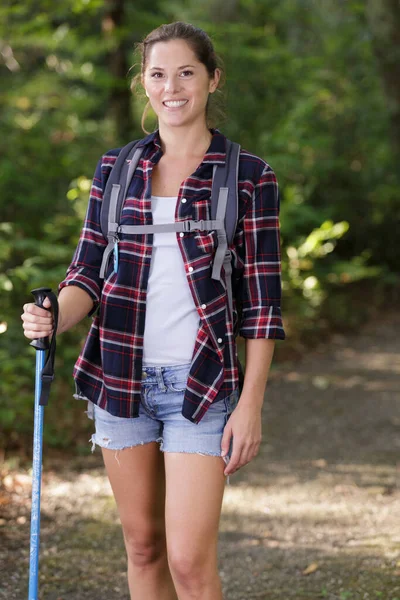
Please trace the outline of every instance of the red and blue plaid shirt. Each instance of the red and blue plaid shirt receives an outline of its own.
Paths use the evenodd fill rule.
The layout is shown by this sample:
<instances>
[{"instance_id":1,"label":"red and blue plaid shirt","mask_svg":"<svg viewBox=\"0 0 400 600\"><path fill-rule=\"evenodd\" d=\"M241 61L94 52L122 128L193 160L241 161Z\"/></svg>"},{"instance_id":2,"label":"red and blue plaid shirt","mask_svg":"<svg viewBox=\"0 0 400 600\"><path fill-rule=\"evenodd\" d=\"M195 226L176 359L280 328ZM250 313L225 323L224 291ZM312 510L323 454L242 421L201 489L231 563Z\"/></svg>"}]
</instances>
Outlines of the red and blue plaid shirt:
<instances>
[{"instance_id":1,"label":"red and blue plaid shirt","mask_svg":"<svg viewBox=\"0 0 400 600\"><path fill-rule=\"evenodd\" d=\"M235 333L245 338L285 339L280 310L281 280L278 186L274 172L264 160L242 149L240 154L238 183L239 207L237 228L232 245L233 325L228 314L224 271L222 267L221 282L211 279L212 261L217 245L216 231L192 231L176 236L192 296L199 315L199 324L181 414L194 423L199 422L212 402L221 400L231 394L239 385ZM107 243L100 229L100 209L106 182L120 149L106 152L99 161L93 178L87 212L79 241L65 278L59 285L59 291L67 285L77 285L88 293L94 302L91 327L74 369L77 397L89 399L112 414L121 417L138 417L141 397L143 344L147 287L150 268L153 234L122 235L119 244L119 269L115 275L111 260L104 281L98 277L103 254ZM175 221L191 219L210 219L210 205L213 165L226 163L226 137L217 129L210 129L213 136L206 154L194 173L184 180L179 190L175 212ZM152 224L151 199L151 171L163 155L158 130L141 140L144 150L128 192L120 220L121 225L137 225ZM243 309L239 323L238 301Z\"/></svg>"}]
</instances>

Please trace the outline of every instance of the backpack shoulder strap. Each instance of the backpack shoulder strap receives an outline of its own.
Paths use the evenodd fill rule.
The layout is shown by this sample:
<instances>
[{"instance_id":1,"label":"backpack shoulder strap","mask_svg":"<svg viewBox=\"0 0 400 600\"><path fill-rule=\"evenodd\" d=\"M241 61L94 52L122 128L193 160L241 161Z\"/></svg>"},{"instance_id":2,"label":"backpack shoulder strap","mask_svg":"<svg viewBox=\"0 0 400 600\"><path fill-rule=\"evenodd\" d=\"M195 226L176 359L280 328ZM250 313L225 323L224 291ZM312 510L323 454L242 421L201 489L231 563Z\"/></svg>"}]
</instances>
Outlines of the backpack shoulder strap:
<instances>
[{"instance_id":1,"label":"backpack shoulder strap","mask_svg":"<svg viewBox=\"0 0 400 600\"><path fill-rule=\"evenodd\" d=\"M220 209L223 213L220 218L225 218L225 225L226 235L228 246L232 243L236 228L238 215L238 183L239 165L240 145L227 139L226 154L226 161L225 165L215 165L213 171L213 175L211 199L211 219L215 219L218 212L218 205L222 204ZM226 212L223 205L224 201L223 199L225 194L227 194L227 201ZM221 188L227 188L227 192L221 191ZM220 195L222 196L220 201Z\"/></svg>"},{"instance_id":2,"label":"backpack shoulder strap","mask_svg":"<svg viewBox=\"0 0 400 600\"><path fill-rule=\"evenodd\" d=\"M227 158L224 166L214 166L211 204L211 219L215 218L217 214L220 219L224 218L225 232L218 232L218 244L213 265L212 278L221 280L221 267L224 266L227 296L229 313L233 322L233 305L232 272L231 253L228 247L232 242L236 231L239 207L238 181L239 171L239 161L241 146L227 139ZM238 391L240 397L244 383L244 370L237 353L236 357L238 372ZM234 338L238 332L238 323L234 332Z\"/></svg>"},{"instance_id":3,"label":"backpack shoulder strap","mask_svg":"<svg viewBox=\"0 0 400 600\"><path fill-rule=\"evenodd\" d=\"M217 230L218 244L213 262L212 279L221 280L221 269L223 264L225 275L229 308L230 313L233 321L233 306L231 272L232 274L231 253L228 247L233 241L237 223L238 215L238 181L239 165L240 145L227 139L226 154L226 161L224 166L215 165L213 171L213 177L211 199L211 218L224 220L225 230Z\"/></svg>"},{"instance_id":4,"label":"backpack shoulder strap","mask_svg":"<svg viewBox=\"0 0 400 600\"><path fill-rule=\"evenodd\" d=\"M104 190L100 216L100 224L103 235L108 240L108 244L103 254L102 262L99 275L101 279L104 279L110 256L113 251L120 219L123 204L130 183L143 151L143 147L136 148L140 140L135 140L122 148L112 168Z\"/></svg>"},{"instance_id":5,"label":"backpack shoulder strap","mask_svg":"<svg viewBox=\"0 0 400 600\"><path fill-rule=\"evenodd\" d=\"M123 201L126 195L127 189L135 169L139 161L143 149L137 149L140 154L136 154L135 159L136 164L132 165L132 160L136 146L140 140L136 140L129 143L122 148L112 168L107 181L103 195L100 220L101 222L101 229L104 236L107 239L109 231L109 221L117 222L120 220L115 218L119 216L122 206ZM120 186L124 185L123 194L118 194L119 206L115 206L115 211L112 220L109 212L114 212L114 210L110 211L111 207L112 190L114 185ZM128 172L131 171L128 183ZM130 159L130 163L126 162Z\"/></svg>"}]
</instances>

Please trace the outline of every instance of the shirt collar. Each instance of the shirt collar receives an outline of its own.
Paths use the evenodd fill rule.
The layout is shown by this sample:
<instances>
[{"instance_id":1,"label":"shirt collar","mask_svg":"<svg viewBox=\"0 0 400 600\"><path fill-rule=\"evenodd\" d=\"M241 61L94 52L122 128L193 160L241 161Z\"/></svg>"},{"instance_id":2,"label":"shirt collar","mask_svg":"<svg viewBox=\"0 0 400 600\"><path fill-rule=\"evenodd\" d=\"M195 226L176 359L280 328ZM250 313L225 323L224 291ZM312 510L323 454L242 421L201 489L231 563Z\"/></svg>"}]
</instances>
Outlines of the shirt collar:
<instances>
[{"instance_id":1,"label":"shirt collar","mask_svg":"<svg viewBox=\"0 0 400 600\"><path fill-rule=\"evenodd\" d=\"M212 137L209 148L207 150L201 163L218 164L222 165L226 163L226 137L216 128L210 128L210 132L212 133ZM161 150L161 145L159 133L159 128L144 138L138 143L138 147L146 146L152 148L154 151Z\"/></svg>"}]
</instances>

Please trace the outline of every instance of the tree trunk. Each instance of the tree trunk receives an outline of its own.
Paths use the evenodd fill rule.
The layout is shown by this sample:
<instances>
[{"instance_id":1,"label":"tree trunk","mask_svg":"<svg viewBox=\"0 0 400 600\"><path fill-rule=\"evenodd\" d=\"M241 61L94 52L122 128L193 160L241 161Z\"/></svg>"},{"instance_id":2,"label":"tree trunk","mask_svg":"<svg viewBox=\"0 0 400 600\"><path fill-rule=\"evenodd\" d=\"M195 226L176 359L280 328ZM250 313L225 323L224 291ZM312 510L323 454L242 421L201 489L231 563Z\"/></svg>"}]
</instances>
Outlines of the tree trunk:
<instances>
[{"instance_id":1,"label":"tree trunk","mask_svg":"<svg viewBox=\"0 0 400 600\"><path fill-rule=\"evenodd\" d=\"M367 12L371 30L373 37L373 48L378 62L387 100L391 126L391 136L393 147L398 157L400 157L400 0L368 0L367 8Z\"/></svg>"},{"instance_id":2,"label":"tree trunk","mask_svg":"<svg viewBox=\"0 0 400 600\"><path fill-rule=\"evenodd\" d=\"M113 118L115 125L115 131L118 142L128 142L132 134L133 128L133 122L131 110L131 94L127 80L127 75L129 67L127 60L126 38L122 37L120 28L126 22L125 15L125 0L105 0L106 11L103 17L102 24L103 34L108 38L114 38L115 42L114 49L110 51L108 58L108 63L113 82L109 98L110 112Z\"/></svg>"}]
</instances>

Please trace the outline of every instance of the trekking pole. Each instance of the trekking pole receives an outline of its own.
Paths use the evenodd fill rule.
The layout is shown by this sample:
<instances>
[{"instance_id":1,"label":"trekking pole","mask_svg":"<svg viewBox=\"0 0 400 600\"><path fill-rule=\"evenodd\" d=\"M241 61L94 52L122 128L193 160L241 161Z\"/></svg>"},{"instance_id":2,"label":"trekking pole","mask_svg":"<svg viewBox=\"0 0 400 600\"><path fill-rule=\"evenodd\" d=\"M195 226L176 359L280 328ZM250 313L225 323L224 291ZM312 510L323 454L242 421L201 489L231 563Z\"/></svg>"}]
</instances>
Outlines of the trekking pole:
<instances>
[{"instance_id":1,"label":"trekking pole","mask_svg":"<svg viewBox=\"0 0 400 600\"><path fill-rule=\"evenodd\" d=\"M32 496L30 542L30 563L28 600L38 600L38 577L40 530L40 508L42 461L43 420L44 412L44 406L47 405L51 382L54 378L54 361L56 345L56 334L58 322L58 303L55 295L50 288L39 288L31 291L35 299L35 304L43 309L44 298L49 297L52 306L54 318L54 326L51 344L48 337L35 339L29 344L35 348L36 353L35 396L34 419L33 461L32 474ZM50 350L46 361L45 354Z\"/></svg>"}]
</instances>

